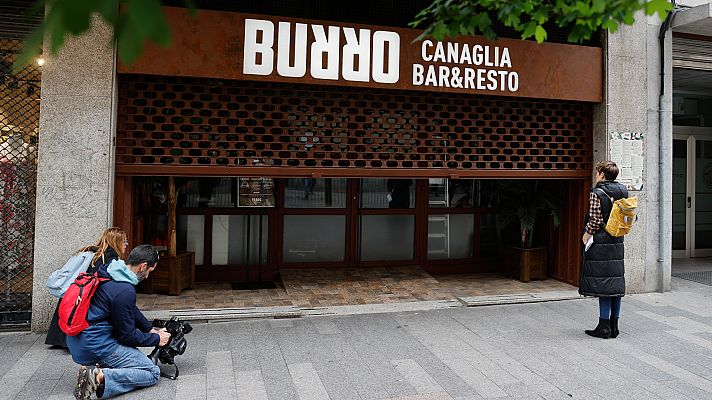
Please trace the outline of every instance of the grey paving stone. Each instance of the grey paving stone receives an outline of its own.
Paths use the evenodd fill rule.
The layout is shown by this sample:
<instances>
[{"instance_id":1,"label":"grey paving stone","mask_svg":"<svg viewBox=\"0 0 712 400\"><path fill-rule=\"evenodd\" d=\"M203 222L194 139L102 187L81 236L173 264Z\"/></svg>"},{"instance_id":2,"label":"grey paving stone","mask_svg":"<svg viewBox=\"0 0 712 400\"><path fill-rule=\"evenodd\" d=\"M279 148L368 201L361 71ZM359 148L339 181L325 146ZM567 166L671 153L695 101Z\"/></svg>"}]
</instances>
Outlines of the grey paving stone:
<instances>
[{"instance_id":1,"label":"grey paving stone","mask_svg":"<svg viewBox=\"0 0 712 400\"><path fill-rule=\"evenodd\" d=\"M322 400L329 400L329 396L314 366L310 363L302 363L298 364L292 364L288 366L289 371L293 382L297 390L299 399Z\"/></svg>"},{"instance_id":2,"label":"grey paving stone","mask_svg":"<svg viewBox=\"0 0 712 400\"><path fill-rule=\"evenodd\" d=\"M339 361L331 360L326 363L318 363L314 365L321 380L325 387L330 399L335 400L360 400L361 398L356 388L352 385L348 368Z\"/></svg>"},{"instance_id":3,"label":"grey paving stone","mask_svg":"<svg viewBox=\"0 0 712 400\"><path fill-rule=\"evenodd\" d=\"M177 381L176 389L175 400L203 400L207 399L207 389L206 374L197 374L195 375L181 375Z\"/></svg>"},{"instance_id":4,"label":"grey paving stone","mask_svg":"<svg viewBox=\"0 0 712 400\"><path fill-rule=\"evenodd\" d=\"M268 398L267 393L260 369L251 371L247 371L237 372L235 375L237 398L242 399L267 400Z\"/></svg>"},{"instance_id":5,"label":"grey paving stone","mask_svg":"<svg viewBox=\"0 0 712 400\"><path fill-rule=\"evenodd\" d=\"M237 395L234 372L232 362L232 357L229 351L221 351L219 352L209 352L207 356L207 377L206 381L207 393L207 398L213 398L224 397L235 398Z\"/></svg>"},{"instance_id":6,"label":"grey paving stone","mask_svg":"<svg viewBox=\"0 0 712 400\"><path fill-rule=\"evenodd\" d=\"M406 359L404 360L392 360L391 363L405 380L415 389L418 394L426 394L439 393L443 392L443 388L413 359Z\"/></svg>"},{"instance_id":7,"label":"grey paving stone","mask_svg":"<svg viewBox=\"0 0 712 400\"><path fill-rule=\"evenodd\" d=\"M41 335L31 335L34 340L32 345L9 369L0 379L0 388L4 388L0 393L0 399L12 399L16 398L47 357L49 353L46 345L40 340Z\"/></svg>"}]
</instances>

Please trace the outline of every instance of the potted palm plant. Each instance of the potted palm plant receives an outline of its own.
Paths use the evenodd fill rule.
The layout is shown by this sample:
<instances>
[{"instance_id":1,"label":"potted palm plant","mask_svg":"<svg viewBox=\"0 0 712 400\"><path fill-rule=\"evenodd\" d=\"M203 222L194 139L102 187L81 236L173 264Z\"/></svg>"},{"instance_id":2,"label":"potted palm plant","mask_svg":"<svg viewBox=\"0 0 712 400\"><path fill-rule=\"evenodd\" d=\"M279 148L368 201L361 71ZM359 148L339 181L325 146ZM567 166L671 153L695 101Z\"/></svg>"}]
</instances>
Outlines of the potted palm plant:
<instances>
[{"instance_id":1,"label":"potted palm plant","mask_svg":"<svg viewBox=\"0 0 712 400\"><path fill-rule=\"evenodd\" d=\"M547 248L534 245L535 228L542 218L551 218L554 227L558 227L559 221L556 191L550 184L532 180L509 181L501 181L497 186L497 195L499 199L499 205L496 216L499 236L505 228L515 225L518 229L518 243L514 246L510 246L506 249L504 258L508 273L518 278L523 282L527 282L532 279L545 279L547 275Z\"/></svg>"}]
</instances>

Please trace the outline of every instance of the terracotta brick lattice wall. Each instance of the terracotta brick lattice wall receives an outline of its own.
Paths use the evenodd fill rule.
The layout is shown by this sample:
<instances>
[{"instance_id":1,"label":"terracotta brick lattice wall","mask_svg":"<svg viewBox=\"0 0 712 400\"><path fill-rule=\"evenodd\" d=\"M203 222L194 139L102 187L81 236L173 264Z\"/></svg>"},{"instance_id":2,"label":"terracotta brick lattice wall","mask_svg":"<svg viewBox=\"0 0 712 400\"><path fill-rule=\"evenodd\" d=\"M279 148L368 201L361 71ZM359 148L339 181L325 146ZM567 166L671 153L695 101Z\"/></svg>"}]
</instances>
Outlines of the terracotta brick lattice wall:
<instances>
[{"instance_id":1,"label":"terracotta brick lattice wall","mask_svg":"<svg viewBox=\"0 0 712 400\"><path fill-rule=\"evenodd\" d=\"M581 177L592 169L591 104L576 102L362 89L327 86L258 83L209 79L121 75L118 114L117 161L118 171L150 171L155 165L193 167L192 171L207 171L206 166L256 168L278 171L301 169L305 172L348 168L367 176L375 170L413 170L415 176L437 172L453 172L461 176L476 176L484 171L559 171L559 176Z\"/></svg>"}]
</instances>

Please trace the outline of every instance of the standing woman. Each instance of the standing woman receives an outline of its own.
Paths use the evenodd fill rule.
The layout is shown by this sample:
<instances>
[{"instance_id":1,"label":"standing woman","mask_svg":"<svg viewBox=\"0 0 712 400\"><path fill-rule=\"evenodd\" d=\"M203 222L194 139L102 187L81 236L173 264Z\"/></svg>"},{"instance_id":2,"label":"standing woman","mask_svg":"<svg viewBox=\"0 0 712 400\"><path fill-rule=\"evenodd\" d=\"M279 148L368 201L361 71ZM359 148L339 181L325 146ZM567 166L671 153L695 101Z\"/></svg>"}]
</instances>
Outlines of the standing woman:
<instances>
[{"instance_id":1,"label":"standing woman","mask_svg":"<svg viewBox=\"0 0 712 400\"><path fill-rule=\"evenodd\" d=\"M591 191L589 199L589 212L586 219L585 231L582 238L584 247L592 236L594 242L584 253L579 290L581 295L598 297L600 314L598 326L593 330L585 330L586 334L604 339L617 337L619 333L618 322L620 314L621 300L625 293L624 264L624 242L623 237L613 237L604 228L610 215L614 201L619 199L628 197L628 192L625 186L615 181L619 172L617 165L611 161L601 161L596 164L596 184Z\"/></svg>"},{"instance_id":2,"label":"standing woman","mask_svg":"<svg viewBox=\"0 0 712 400\"><path fill-rule=\"evenodd\" d=\"M119 228L113 227L105 230L101 235L96 245L87 246L77 251L77 253L88 252L94 253L91 264L86 272L91 274L97 271L101 266L109 263L114 260L123 258L128 245L126 232ZM50 324L46 339L45 344L49 345L62 347L66 348L66 336L63 331L59 328L58 321L59 317L58 314L60 299Z\"/></svg>"}]
</instances>

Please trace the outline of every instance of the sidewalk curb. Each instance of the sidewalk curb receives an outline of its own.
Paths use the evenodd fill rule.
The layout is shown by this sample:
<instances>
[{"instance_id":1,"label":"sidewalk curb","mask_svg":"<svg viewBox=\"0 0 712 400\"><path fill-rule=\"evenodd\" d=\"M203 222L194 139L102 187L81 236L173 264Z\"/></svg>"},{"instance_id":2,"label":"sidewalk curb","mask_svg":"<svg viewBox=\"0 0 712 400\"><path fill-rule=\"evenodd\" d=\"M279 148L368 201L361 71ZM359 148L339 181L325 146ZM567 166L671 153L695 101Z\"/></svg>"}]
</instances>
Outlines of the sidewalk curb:
<instances>
[{"instance_id":1,"label":"sidewalk curb","mask_svg":"<svg viewBox=\"0 0 712 400\"><path fill-rule=\"evenodd\" d=\"M450 300L423 301L392 303L387 303L318 307L298 307L294 306L199 309L169 310L147 311L143 313L149 319L167 319L174 316L182 320L201 322L213 322L249 319L279 319L324 316L341 316L367 314L426 311L440 309L531 303L582 299L576 290L569 291L556 291L536 293L510 294L486 296L472 296L456 297Z\"/></svg>"}]
</instances>

